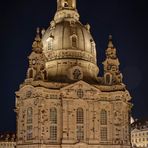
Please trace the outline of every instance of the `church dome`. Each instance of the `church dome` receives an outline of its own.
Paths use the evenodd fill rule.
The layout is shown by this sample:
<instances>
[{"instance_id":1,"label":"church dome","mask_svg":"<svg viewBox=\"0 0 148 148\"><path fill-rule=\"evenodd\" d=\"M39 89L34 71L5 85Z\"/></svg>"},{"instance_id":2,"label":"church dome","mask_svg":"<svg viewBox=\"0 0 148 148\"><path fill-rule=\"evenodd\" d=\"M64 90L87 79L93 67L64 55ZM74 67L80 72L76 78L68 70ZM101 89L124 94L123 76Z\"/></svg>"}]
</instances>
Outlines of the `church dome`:
<instances>
[{"instance_id":1,"label":"church dome","mask_svg":"<svg viewBox=\"0 0 148 148\"><path fill-rule=\"evenodd\" d=\"M44 52L48 60L46 66L48 70L48 74L50 79L56 80L60 79L68 79L66 78L73 80L77 78L79 81L79 79L96 80L97 78L98 70L96 58L96 50L95 43L91 35L90 31L90 27L87 23L87 25L82 25L79 20L79 16L76 10L72 10L71 6L68 10L67 6L66 8L61 8L59 11L58 9L53 21L51 21L50 26L46 31L42 31L43 36L42 39L43 44ZM69 72L73 69L74 71L76 67L77 74L74 79L71 77L73 72ZM59 3L58 6L60 5Z\"/></svg>"},{"instance_id":2,"label":"church dome","mask_svg":"<svg viewBox=\"0 0 148 148\"><path fill-rule=\"evenodd\" d=\"M58 51L65 50L77 53L79 51L83 53L87 53L87 57L85 57L78 55L74 55L74 58L80 59L84 59L85 60L93 63L96 64L96 52L95 43L90 33L89 29L89 25L83 26L80 22L68 21L63 21L56 24L53 20L51 23L51 25L46 31L44 34L43 38L43 42L45 53L48 57L49 58L51 57L48 54L54 51ZM62 55L61 58L63 58Z\"/></svg>"}]
</instances>

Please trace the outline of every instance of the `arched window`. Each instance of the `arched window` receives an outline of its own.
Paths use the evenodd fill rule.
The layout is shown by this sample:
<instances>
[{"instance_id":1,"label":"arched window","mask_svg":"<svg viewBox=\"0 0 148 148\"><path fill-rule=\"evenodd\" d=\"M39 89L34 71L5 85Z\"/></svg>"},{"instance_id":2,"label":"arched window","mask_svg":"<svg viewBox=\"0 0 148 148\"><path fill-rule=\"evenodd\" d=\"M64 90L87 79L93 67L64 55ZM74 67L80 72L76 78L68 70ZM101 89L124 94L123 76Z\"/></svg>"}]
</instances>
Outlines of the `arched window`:
<instances>
[{"instance_id":1,"label":"arched window","mask_svg":"<svg viewBox=\"0 0 148 148\"><path fill-rule=\"evenodd\" d=\"M48 50L52 50L53 48L53 39L51 38L48 43Z\"/></svg>"},{"instance_id":2,"label":"arched window","mask_svg":"<svg viewBox=\"0 0 148 148\"><path fill-rule=\"evenodd\" d=\"M32 107L29 107L27 110L27 124L32 124L32 121L33 111Z\"/></svg>"},{"instance_id":3,"label":"arched window","mask_svg":"<svg viewBox=\"0 0 148 148\"><path fill-rule=\"evenodd\" d=\"M77 37L74 35L71 37L72 47L76 48L77 46Z\"/></svg>"},{"instance_id":4,"label":"arched window","mask_svg":"<svg viewBox=\"0 0 148 148\"><path fill-rule=\"evenodd\" d=\"M55 142L57 139L57 109L55 108L51 108L50 111L50 138L51 142Z\"/></svg>"},{"instance_id":5,"label":"arched window","mask_svg":"<svg viewBox=\"0 0 148 148\"><path fill-rule=\"evenodd\" d=\"M84 120L83 109L82 108L78 108L77 111L77 124L83 124Z\"/></svg>"},{"instance_id":6,"label":"arched window","mask_svg":"<svg viewBox=\"0 0 148 148\"><path fill-rule=\"evenodd\" d=\"M29 78L33 78L33 69L30 69L29 72Z\"/></svg>"},{"instance_id":7,"label":"arched window","mask_svg":"<svg viewBox=\"0 0 148 148\"><path fill-rule=\"evenodd\" d=\"M101 110L100 117L100 124L103 125L107 125L107 111L105 110Z\"/></svg>"},{"instance_id":8,"label":"arched window","mask_svg":"<svg viewBox=\"0 0 148 148\"><path fill-rule=\"evenodd\" d=\"M76 116L77 130L77 140L81 140L79 141L84 140L84 113L82 108L78 108L76 112Z\"/></svg>"},{"instance_id":9,"label":"arched window","mask_svg":"<svg viewBox=\"0 0 148 148\"><path fill-rule=\"evenodd\" d=\"M112 83L112 75L110 73L106 73L105 76L105 83L109 85Z\"/></svg>"}]
</instances>

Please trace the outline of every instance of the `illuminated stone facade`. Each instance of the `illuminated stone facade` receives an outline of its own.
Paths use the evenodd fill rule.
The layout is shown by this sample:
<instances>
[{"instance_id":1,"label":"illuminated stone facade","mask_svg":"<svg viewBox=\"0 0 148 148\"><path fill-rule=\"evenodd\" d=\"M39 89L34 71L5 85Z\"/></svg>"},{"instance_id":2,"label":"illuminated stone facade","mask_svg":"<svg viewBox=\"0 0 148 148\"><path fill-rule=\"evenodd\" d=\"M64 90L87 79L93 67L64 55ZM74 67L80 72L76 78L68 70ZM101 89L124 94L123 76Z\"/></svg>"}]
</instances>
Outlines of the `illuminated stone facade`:
<instances>
[{"instance_id":1,"label":"illuminated stone facade","mask_svg":"<svg viewBox=\"0 0 148 148\"><path fill-rule=\"evenodd\" d=\"M106 51L106 58L103 63L104 67L104 77L98 77L99 69L97 65L96 50L95 43L90 32L90 25L83 25L79 20L79 15L76 8L76 0L57 0L57 11L53 20L47 30L44 29L40 32L37 28L37 34L32 46L32 52L29 57L29 67L27 73L27 77L23 84L20 85L20 89L16 93L17 132L17 148L69 148L131 148L130 137L130 133L129 129L130 121L131 103L129 102L131 98L125 86L122 82L122 75L119 70L119 61L116 54L116 49L113 45L112 40L112 36L109 37L109 42Z\"/></svg>"}]
</instances>

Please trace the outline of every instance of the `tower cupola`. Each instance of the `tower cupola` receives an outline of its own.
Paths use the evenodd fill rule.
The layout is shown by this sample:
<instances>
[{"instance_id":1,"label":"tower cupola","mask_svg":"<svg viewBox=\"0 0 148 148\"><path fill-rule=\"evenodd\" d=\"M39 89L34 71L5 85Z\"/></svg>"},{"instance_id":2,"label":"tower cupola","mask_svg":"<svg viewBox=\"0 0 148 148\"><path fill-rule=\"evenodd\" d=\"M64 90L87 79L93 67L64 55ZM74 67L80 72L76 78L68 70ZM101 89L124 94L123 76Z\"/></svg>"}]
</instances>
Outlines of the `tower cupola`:
<instances>
[{"instance_id":1,"label":"tower cupola","mask_svg":"<svg viewBox=\"0 0 148 148\"><path fill-rule=\"evenodd\" d=\"M73 10L71 9L75 10L76 8L76 0L57 0L57 9L58 11L62 9L70 9Z\"/></svg>"},{"instance_id":2,"label":"tower cupola","mask_svg":"<svg viewBox=\"0 0 148 148\"><path fill-rule=\"evenodd\" d=\"M57 11L54 18L55 22L59 22L63 20L64 19L73 19L77 21L79 20L79 15L76 8L76 0L57 0Z\"/></svg>"}]
</instances>

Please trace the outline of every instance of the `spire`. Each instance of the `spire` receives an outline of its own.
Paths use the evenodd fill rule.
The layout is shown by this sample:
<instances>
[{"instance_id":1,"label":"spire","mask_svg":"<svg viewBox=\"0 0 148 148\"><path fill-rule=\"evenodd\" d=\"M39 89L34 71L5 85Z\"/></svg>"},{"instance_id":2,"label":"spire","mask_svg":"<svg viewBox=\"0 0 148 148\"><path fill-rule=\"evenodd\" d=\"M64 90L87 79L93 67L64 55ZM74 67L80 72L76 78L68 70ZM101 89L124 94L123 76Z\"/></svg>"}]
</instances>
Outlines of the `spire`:
<instances>
[{"instance_id":1,"label":"spire","mask_svg":"<svg viewBox=\"0 0 148 148\"><path fill-rule=\"evenodd\" d=\"M109 39L108 48L114 48L114 46L112 40L112 35L109 35Z\"/></svg>"},{"instance_id":2,"label":"spire","mask_svg":"<svg viewBox=\"0 0 148 148\"><path fill-rule=\"evenodd\" d=\"M43 47L43 46L40 35L40 30L41 29L37 28L35 40L32 45L33 50L37 52L41 52Z\"/></svg>"},{"instance_id":3,"label":"spire","mask_svg":"<svg viewBox=\"0 0 148 148\"><path fill-rule=\"evenodd\" d=\"M113 44L112 39L112 35L109 35L109 39L108 46L106 50L106 58L104 62L103 61L104 69L104 76L105 84L110 85L114 84L118 84L122 83L122 74L120 73L119 66L120 64L116 53L116 49Z\"/></svg>"}]
</instances>

